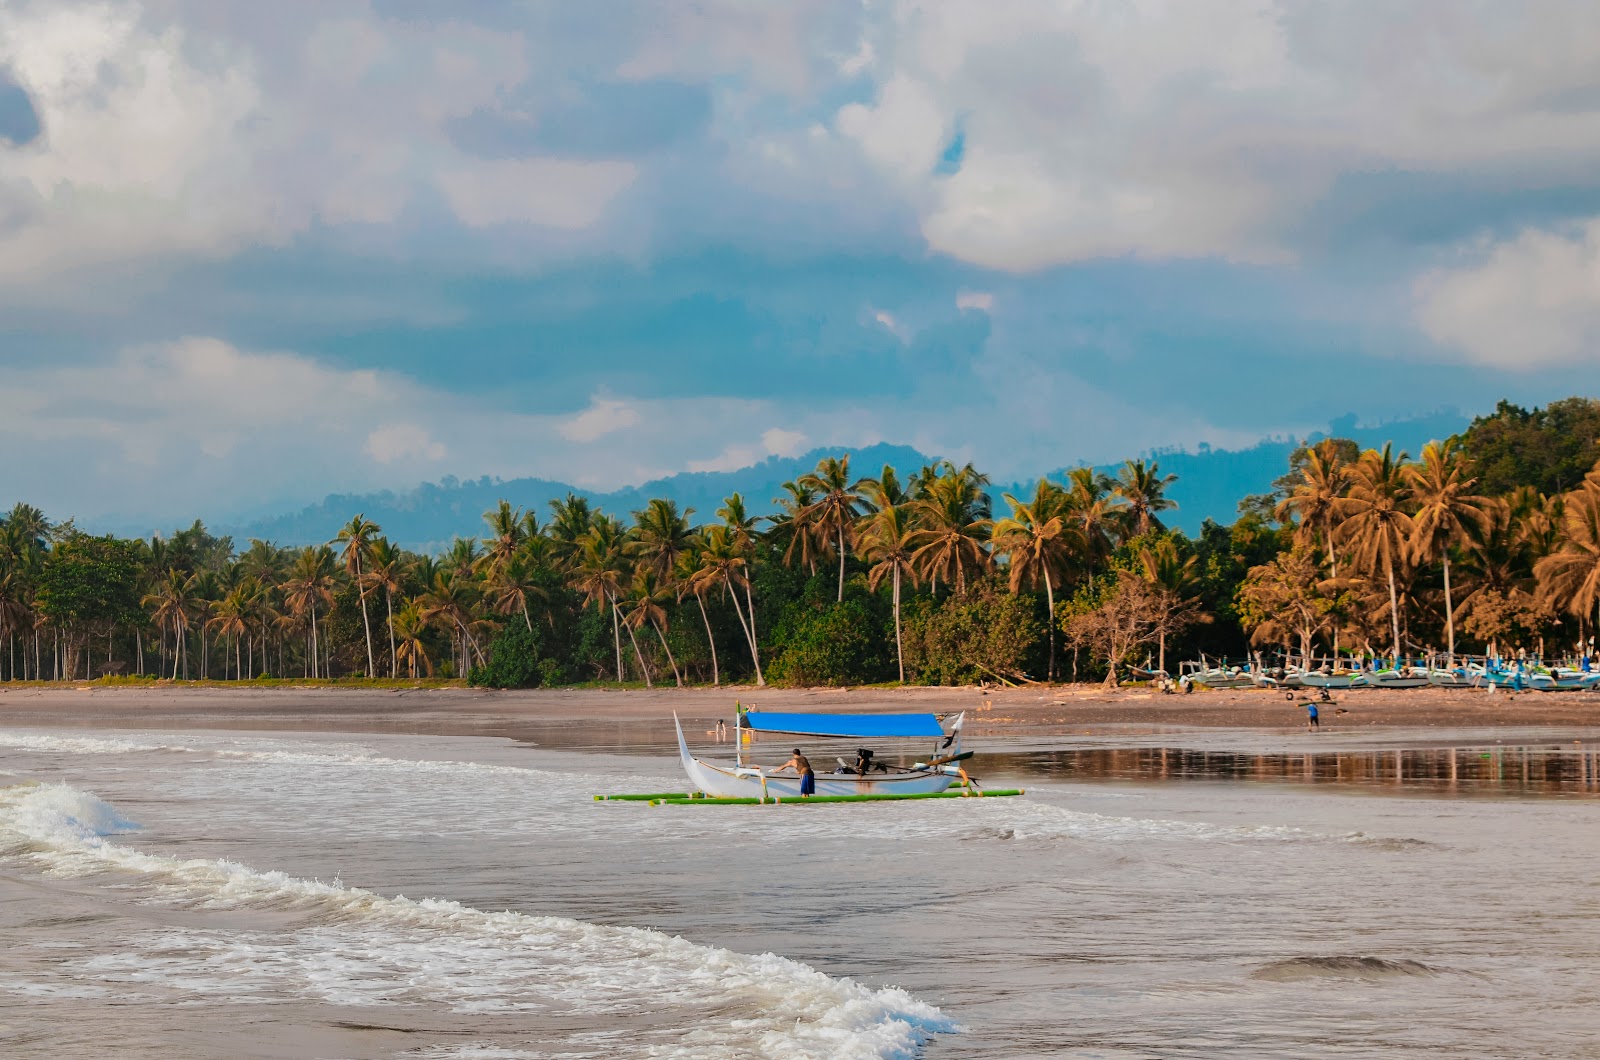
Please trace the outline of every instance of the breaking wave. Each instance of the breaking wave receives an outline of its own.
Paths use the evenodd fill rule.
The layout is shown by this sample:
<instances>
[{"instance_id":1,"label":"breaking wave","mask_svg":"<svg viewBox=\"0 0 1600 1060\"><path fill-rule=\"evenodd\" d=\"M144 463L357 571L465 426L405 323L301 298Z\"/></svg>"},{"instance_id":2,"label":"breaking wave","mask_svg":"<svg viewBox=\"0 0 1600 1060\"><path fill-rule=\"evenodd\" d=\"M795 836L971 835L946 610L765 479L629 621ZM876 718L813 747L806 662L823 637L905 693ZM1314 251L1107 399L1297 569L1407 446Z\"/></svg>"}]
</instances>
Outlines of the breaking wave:
<instances>
[{"instance_id":1,"label":"breaking wave","mask_svg":"<svg viewBox=\"0 0 1600 1060\"><path fill-rule=\"evenodd\" d=\"M1277 961L1262 967L1252 974L1253 979L1280 982L1293 982L1326 978L1375 980L1396 977L1430 976L1440 974L1441 970L1418 961L1403 959L1387 959L1369 956L1306 956Z\"/></svg>"},{"instance_id":2,"label":"breaking wave","mask_svg":"<svg viewBox=\"0 0 1600 1060\"><path fill-rule=\"evenodd\" d=\"M388 897L335 882L302 879L222 860L174 858L146 853L108 839L139 827L97 796L62 784L0 787L0 857L52 876L81 878L132 872L153 901L197 909L293 913L297 928L244 931L189 927L159 929L131 939L125 949L85 958L70 970L76 983L134 989L170 989L246 1002L290 995L342 1005L436 1004L461 1012L537 1012L600 1015L650 1014L638 1044L658 1056L707 1057L753 1053L802 1057L914 1057L933 1035L960 1029L938 1009L894 988L874 989L772 954L745 955L645 929L604 926L564 918L487 912L447 900Z\"/></svg>"}]
</instances>

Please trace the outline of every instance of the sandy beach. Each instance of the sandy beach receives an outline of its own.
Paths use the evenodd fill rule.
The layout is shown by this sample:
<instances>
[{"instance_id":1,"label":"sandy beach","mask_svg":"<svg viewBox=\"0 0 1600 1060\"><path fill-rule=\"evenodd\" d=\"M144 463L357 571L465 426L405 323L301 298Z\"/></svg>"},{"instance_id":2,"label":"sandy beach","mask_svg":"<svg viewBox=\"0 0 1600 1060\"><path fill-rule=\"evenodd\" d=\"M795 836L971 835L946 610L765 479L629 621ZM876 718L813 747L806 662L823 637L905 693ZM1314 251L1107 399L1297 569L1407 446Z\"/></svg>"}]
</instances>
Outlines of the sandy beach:
<instances>
[{"instance_id":1,"label":"sandy beach","mask_svg":"<svg viewBox=\"0 0 1600 1060\"><path fill-rule=\"evenodd\" d=\"M789 711L968 711L968 735L985 737L1155 734L1201 729L1298 730L1304 726L1304 708L1281 692L1254 689L1161 696L1144 689L1109 690L1084 684L1002 689L915 687L899 689L780 689L755 687L496 691L472 689L265 688L68 686L7 688L0 684L0 725L189 729L200 728L498 736L517 736L529 728L582 722L635 723L668 722L676 712L688 728L731 716L736 701L750 708ZM1441 689L1347 691L1322 707L1324 728L1345 731L1492 729L1586 729L1600 726L1600 698L1580 693L1490 693Z\"/></svg>"}]
</instances>

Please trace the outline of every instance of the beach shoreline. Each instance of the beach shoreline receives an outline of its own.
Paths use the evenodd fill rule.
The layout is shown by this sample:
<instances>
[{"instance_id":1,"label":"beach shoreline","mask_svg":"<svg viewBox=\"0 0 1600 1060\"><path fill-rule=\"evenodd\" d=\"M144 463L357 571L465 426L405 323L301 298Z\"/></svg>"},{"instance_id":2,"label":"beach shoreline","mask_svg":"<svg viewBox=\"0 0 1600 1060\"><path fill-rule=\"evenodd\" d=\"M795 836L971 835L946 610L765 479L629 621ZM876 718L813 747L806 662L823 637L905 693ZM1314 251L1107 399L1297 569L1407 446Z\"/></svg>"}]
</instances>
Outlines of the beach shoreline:
<instances>
[{"instance_id":1,"label":"beach shoreline","mask_svg":"<svg viewBox=\"0 0 1600 1060\"><path fill-rule=\"evenodd\" d=\"M676 713L688 728L731 717L736 702L753 709L832 712L968 712L966 733L974 737L1166 734L1220 729L1289 732L1304 730L1303 696L1262 689L1203 691L1188 695L1164 695L1142 688L1109 690L1097 685L1063 685L997 689L950 687L777 689L740 686L713 688L491 690L458 688L385 689L324 687L40 686L0 687L0 725L99 728L184 728L380 732L458 736L517 736L531 726L585 723L645 724L669 722ZM1322 706L1324 729L1331 731L1526 729L1600 730L1600 697L1581 693L1503 693L1429 688L1346 691Z\"/></svg>"}]
</instances>

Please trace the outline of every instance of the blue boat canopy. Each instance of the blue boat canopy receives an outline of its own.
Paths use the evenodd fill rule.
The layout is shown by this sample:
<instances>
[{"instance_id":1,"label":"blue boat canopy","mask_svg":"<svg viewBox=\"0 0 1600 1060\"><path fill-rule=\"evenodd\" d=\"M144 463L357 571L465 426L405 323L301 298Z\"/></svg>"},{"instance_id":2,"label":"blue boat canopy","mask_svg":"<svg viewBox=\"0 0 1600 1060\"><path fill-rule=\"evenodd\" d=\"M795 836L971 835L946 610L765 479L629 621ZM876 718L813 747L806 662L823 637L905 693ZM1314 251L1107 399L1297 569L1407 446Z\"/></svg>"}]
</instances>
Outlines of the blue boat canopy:
<instances>
[{"instance_id":1,"label":"blue boat canopy","mask_svg":"<svg viewBox=\"0 0 1600 1060\"><path fill-rule=\"evenodd\" d=\"M945 734L935 714L877 714L865 715L747 712L742 715L742 726L755 731L821 737L860 738L942 738Z\"/></svg>"}]
</instances>

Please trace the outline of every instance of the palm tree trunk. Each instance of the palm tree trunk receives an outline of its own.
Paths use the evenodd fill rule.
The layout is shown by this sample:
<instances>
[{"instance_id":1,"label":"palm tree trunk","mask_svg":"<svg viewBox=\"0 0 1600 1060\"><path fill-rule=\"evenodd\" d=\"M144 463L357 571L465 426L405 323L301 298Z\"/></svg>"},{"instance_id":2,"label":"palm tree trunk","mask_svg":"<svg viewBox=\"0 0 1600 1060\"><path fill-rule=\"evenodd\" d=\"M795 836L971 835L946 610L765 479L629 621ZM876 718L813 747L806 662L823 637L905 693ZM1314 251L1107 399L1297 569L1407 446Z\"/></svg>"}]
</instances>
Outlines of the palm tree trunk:
<instances>
[{"instance_id":1,"label":"palm tree trunk","mask_svg":"<svg viewBox=\"0 0 1600 1060\"><path fill-rule=\"evenodd\" d=\"M312 634L311 647L311 675L312 679L319 677L319 667L320 663L318 630L316 618L316 611L314 601L311 606L311 630Z\"/></svg>"},{"instance_id":2,"label":"palm tree trunk","mask_svg":"<svg viewBox=\"0 0 1600 1060\"><path fill-rule=\"evenodd\" d=\"M1391 617L1395 665L1398 666L1400 655L1400 639L1397 594L1394 576L1392 556L1386 555L1386 568L1389 594L1391 606Z\"/></svg>"},{"instance_id":3,"label":"palm tree trunk","mask_svg":"<svg viewBox=\"0 0 1600 1060\"><path fill-rule=\"evenodd\" d=\"M897 561L893 569L893 598L898 669L900 684L905 685L901 620L901 570Z\"/></svg>"},{"instance_id":4,"label":"palm tree trunk","mask_svg":"<svg viewBox=\"0 0 1600 1060\"><path fill-rule=\"evenodd\" d=\"M619 684L625 681L623 667L622 654L620 648L620 620L616 602L613 596L608 591L607 598L612 605L613 621L614 643L616 658L617 677Z\"/></svg>"},{"instance_id":5,"label":"palm tree trunk","mask_svg":"<svg viewBox=\"0 0 1600 1060\"><path fill-rule=\"evenodd\" d=\"M1047 562L1043 568L1044 577L1047 591L1047 606L1049 621L1049 656L1047 681L1053 682L1055 678L1056 654L1056 630L1054 616L1053 586Z\"/></svg>"},{"instance_id":6,"label":"palm tree trunk","mask_svg":"<svg viewBox=\"0 0 1600 1060\"><path fill-rule=\"evenodd\" d=\"M1447 631L1448 639L1449 665L1453 667L1455 650L1452 598L1450 575L1450 565L1447 549L1443 557L1444 585L1447 615Z\"/></svg>"},{"instance_id":7,"label":"palm tree trunk","mask_svg":"<svg viewBox=\"0 0 1600 1060\"><path fill-rule=\"evenodd\" d=\"M748 609L748 622L752 654L757 676L757 687L765 687L766 683L763 674L759 656L759 643L752 597L748 578L745 587Z\"/></svg>"},{"instance_id":8,"label":"palm tree trunk","mask_svg":"<svg viewBox=\"0 0 1600 1060\"><path fill-rule=\"evenodd\" d=\"M631 644L635 652L636 658L648 689L653 689L653 682L642 655L633 627L630 623L624 622L623 624L629 631Z\"/></svg>"},{"instance_id":9,"label":"palm tree trunk","mask_svg":"<svg viewBox=\"0 0 1600 1060\"><path fill-rule=\"evenodd\" d=\"M392 601L392 591L386 586L386 611L388 631L391 651L391 679L396 679L398 675L397 652L395 636L393 626Z\"/></svg>"},{"instance_id":10,"label":"palm tree trunk","mask_svg":"<svg viewBox=\"0 0 1600 1060\"><path fill-rule=\"evenodd\" d=\"M355 573L359 599L361 606L368 659L368 664L366 675L369 679L375 675L375 658L367 606L367 593L361 586L362 573L359 552L355 557Z\"/></svg>"},{"instance_id":11,"label":"palm tree trunk","mask_svg":"<svg viewBox=\"0 0 1600 1060\"><path fill-rule=\"evenodd\" d=\"M842 598L844 583L846 556L845 552L844 529L843 521L841 518L838 529L839 570L837 602L842 603Z\"/></svg>"},{"instance_id":12,"label":"palm tree trunk","mask_svg":"<svg viewBox=\"0 0 1600 1060\"><path fill-rule=\"evenodd\" d=\"M681 688L683 684L681 674L676 665L675 660L667 643L663 630L659 624L652 622L664 649L667 655L675 677L676 686Z\"/></svg>"},{"instance_id":13,"label":"palm tree trunk","mask_svg":"<svg viewBox=\"0 0 1600 1060\"><path fill-rule=\"evenodd\" d=\"M525 624L527 628L528 632L532 632L531 620L526 601L526 593L523 593L521 601L521 609L525 619Z\"/></svg>"},{"instance_id":14,"label":"palm tree trunk","mask_svg":"<svg viewBox=\"0 0 1600 1060\"><path fill-rule=\"evenodd\" d=\"M713 683L714 687L720 686L720 675L715 643L707 612L705 608L703 597L699 591L695 594L706 630L713 668Z\"/></svg>"}]
</instances>

